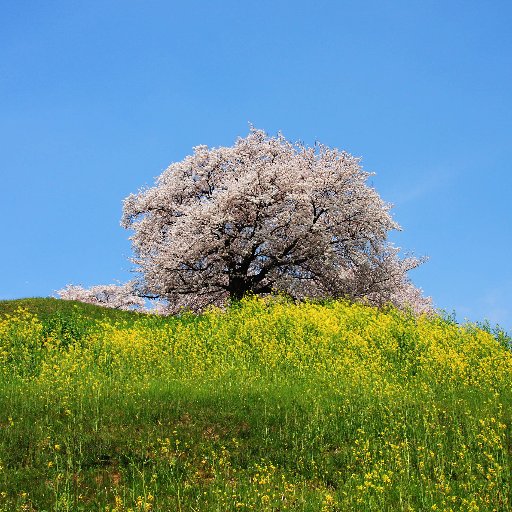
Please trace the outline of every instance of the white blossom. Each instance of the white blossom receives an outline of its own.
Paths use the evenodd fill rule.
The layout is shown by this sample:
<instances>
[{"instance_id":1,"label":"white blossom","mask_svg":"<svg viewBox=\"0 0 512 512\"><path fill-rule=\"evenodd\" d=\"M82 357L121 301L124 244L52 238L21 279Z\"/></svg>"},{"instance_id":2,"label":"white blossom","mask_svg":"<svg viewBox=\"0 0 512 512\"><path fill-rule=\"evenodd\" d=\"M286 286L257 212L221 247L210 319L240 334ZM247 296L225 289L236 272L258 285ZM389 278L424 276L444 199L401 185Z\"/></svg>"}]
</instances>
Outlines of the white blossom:
<instances>
[{"instance_id":1,"label":"white blossom","mask_svg":"<svg viewBox=\"0 0 512 512\"><path fill-rule=\"evenodd\" d=\"M87 289L77 285L68 285L64 288L57 291L60 298L67 300L73 300L115 309L128 310L137 310L142 311L145 307L145 299L135 294L135 282L129 282L122 285L117 285L113 284L107 285L98 285Z\"/></svg>"},{"instance_id":2,"label":"white blossom","mask_svg":"<svg viewBox=\"0 0 512 512\"><path fill-rule=\"evenodd\" d=\"M407 272L420 264L421 260L410 258L400 259L398 250L387 239L389 231L401 228L390 216L390 207L366 182L369 174L361 169L360 160L343 151L317 144L313 147L290 143L281 134L273 138L260 130L252 129L246 138L239 138L232 147L209 148L205 146L195 146L193 155L169 166L156 180L156 185L131 195L124 202L122 225L134 231L131 240L140 277L138 288L145 296L163 299L171 312L184 308L199 310L211 304L222 306L231 298L240 299L245 293L266 294L276 290L298 299L305 298L345 297L378 305L390 302L400 307L408 307L419 313L431 310L431 304L409 280Z\"/></svg>"}]
</instances>

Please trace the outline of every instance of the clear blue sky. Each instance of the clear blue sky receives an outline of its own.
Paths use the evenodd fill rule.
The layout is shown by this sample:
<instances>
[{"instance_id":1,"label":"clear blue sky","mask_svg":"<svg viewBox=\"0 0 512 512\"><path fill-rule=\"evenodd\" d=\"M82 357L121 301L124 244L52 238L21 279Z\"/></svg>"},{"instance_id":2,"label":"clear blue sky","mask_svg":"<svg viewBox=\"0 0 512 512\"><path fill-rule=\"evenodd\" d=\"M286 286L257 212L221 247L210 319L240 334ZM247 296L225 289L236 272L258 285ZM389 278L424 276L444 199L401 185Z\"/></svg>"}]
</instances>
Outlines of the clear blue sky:
<instances>
[{"instance_id":1,"label":"clear blue sky","mask_svg":"<svg viewBox=\"0 0 512 512\"><path fill-rule=\"evenodd\" d=\"M0 20L0 117L2 249L0 253L0 299L50 295L68 283L88 285L128 280L131 276L129 233L119 226L122 199L152 181L165 167L189 154L193 145L231 145L238 135L246 136L249 122L273 134L280 130L288 138L311 144L316 140L363 157L364 169L378 173L371 180L384 199L395 204L394 217L405 230L392 236L396 244L418 255L429 255L430 261L410 276L443 309L457 312L457 319L488 320L512 329L512 168L512 3L505 1L270 1L246 2L238 0L177 2L144 0L32 1L3 2Z\"/></svg>"}]
</instances>

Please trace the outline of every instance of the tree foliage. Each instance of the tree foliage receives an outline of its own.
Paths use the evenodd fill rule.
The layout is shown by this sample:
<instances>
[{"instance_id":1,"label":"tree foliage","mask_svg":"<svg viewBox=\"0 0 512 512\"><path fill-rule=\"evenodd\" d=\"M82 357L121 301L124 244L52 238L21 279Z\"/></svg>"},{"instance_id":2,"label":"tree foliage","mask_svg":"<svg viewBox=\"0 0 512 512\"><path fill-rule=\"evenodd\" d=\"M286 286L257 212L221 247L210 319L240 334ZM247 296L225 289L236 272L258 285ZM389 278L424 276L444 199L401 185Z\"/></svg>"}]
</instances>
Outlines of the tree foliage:
<instances>
[{"instance_id":1,"label":"tree foliage","mask_svg":"<svg viewBox=\"0 0 512 512\"><path fill-rule=\"evenodd\" d=\"M238 139L232 147L211 148L199 146L183 161L171 164L156 180L156 185L131 195L124 201L122 225L134 231L131 240L140 277L138 285L139 294L166 300L173 311L183 307L199 310L210 304L223 305L230 298L239 299L248 293L266 294L276 290L297 299L310 298L344 297L380 305L390 302L400 307L410 307L417 312L429 311L432 305L409 280L407 272L421 264L417 258L399 258L399 250L388 241L388 232L400 228L390 215L390 207L366 181L370 174L362 170L359 160L345 152L318 144L312 147L290 142L281 135L272 137L260 130L252 129L247 137Z\"/></svg>"},{"instance_id":2,"label":"tree foliage","mask_svg":"<svg viewBox=\"0 0 512 512\"><path fill-rule=\"evenodd\" d=\"M111 285L97 285L87 289L77 285L68 285L57 292L60 298L67 300L73 300L115 309L128 310L144 310L145 306L145 299L135 294L134 286L135 282L129 282L121 285L109 284Z\"/></svg>"}]
</instances>

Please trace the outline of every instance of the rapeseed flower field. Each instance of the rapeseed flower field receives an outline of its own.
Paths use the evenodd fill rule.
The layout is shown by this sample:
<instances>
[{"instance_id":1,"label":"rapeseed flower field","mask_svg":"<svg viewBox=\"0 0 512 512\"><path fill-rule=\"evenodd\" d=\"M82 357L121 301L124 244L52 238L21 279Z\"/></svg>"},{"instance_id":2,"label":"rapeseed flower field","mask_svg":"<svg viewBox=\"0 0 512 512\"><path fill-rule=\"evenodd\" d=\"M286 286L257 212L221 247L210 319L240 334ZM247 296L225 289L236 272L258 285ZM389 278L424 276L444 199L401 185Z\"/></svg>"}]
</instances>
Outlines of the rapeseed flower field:
<instances>
[{"instance_id":1,"label":"rapeseed flower field","mask_svg":"<svg viewBox=\"0 0 512 512\"><path fill-rule=\"evenodd\" d=\"M0 511L106 511L111 512L174 511L512 511L512 353L506 335L472 325L459 325L448 318L418 317L389 308L384 310L342 301L294 303L279 297L265 299L252 297L223 310L212 309L201 315L186 314L165 318L148 315L92 315L79 304L63 312L40 314L24 306L0 315Z\"/></svg>"}]
</instances>

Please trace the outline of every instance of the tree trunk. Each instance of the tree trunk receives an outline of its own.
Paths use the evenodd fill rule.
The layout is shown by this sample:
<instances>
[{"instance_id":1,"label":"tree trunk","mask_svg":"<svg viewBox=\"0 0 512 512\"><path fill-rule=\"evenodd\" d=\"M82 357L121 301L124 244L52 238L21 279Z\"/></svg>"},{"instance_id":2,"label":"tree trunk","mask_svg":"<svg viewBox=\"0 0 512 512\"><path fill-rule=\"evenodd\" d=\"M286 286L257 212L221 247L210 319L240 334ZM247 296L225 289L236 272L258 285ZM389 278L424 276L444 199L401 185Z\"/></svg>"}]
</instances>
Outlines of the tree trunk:
<instances>
[{"instance_id":1,"label":"tree trunk","mask_svg":"<svg viewBox=\"0 0 512 512\"><path fill-rule=\"evenodd\" d=\"M228 291L231 299L237 300L241 300L243 297L250 289L246 280L243 276L238 276L229 276L229 280Z\"/></svg>"}]
</instances>

